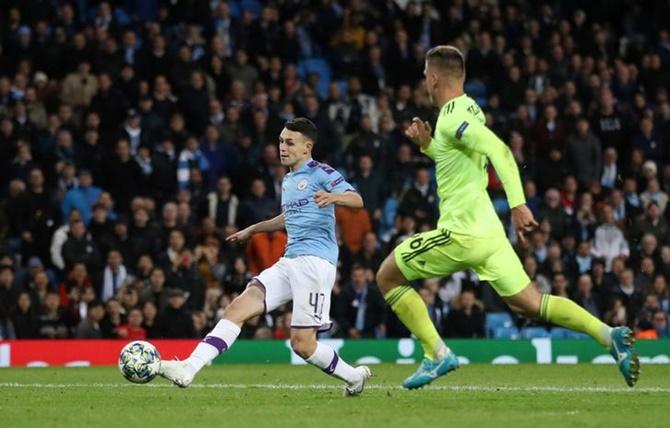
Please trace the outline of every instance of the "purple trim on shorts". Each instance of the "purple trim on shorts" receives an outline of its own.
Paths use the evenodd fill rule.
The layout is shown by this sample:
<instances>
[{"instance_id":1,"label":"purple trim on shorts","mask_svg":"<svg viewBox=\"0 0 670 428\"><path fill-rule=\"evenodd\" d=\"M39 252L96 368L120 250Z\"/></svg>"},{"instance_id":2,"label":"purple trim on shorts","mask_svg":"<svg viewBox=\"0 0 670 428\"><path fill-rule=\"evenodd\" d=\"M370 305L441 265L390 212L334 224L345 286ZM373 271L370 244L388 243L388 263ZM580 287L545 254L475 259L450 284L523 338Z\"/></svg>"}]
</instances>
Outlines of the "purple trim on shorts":
<instances>
[{"instance_id":1,"label":"purple trim on shorts","mask_svg":"<svg viewBox=\"0 0 670 428\"><path fill-rule=\"evenodd\" d=\"M221 353L227 350L228 346L225 341L221 338L214 336L207 335L202 341L202 343L206 343L214 347Z\"/></svg>"},{"instance_id":2,"label":"purple trim on shorts","mask_svg":"<svg viewBox=\"0 0 670 428\"><path fill-rule=\"evenodd\" d=\"M339 361L339 357L337 353L338 352L334 352L334 356L332 360L328 366L326 368L322 369L322 371L328 374L333 374Z\"/></svg>"},{"instance_id":3,"label":"purple trim on shorts","mask_svg":"<svg viewBox=\"0 0 670 428\"><path fill-rule=\"evenodd\" d=\"M328 331L332 328L333 324L332 322L331 322L326 325L325 324L315 325L309 325L305 326L299 325L291 325L292 330L293 329L317 329L319 333L320 332L323 332Z\"/></svg>"},{"instance_id":4,"label":"purple trim on shorts","mask_svg":"<svg viewBox=\"0 0 670 428\"><path fill-rule=\"evenodd\" d=\"M267 288L260 280L257 276L253 277L247 287L248 288L251 283L251 281L256 281L260 286L263 290L264 295L263 302L264 307L263 314L267 314L267 304L266 300L267 292Z\"/></svg>"}]
</instances>

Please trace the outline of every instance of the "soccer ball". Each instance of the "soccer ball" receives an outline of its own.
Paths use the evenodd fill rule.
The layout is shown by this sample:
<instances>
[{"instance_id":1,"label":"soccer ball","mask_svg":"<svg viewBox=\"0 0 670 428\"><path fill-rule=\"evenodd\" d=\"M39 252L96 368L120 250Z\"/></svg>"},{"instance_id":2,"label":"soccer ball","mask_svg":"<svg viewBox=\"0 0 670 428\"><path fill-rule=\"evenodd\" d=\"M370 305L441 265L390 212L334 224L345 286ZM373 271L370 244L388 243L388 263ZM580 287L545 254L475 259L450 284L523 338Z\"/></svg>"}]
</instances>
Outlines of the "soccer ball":
<instances>
[{"instance_id":1,"label":"soccer ball","mask_svg":"<svg viewBox=\"0 0 670 428\"><path fill-rule=\"evenodd\" d=\"M160 354L156 347L150 343L145 341L134 341L125 345L120 353L118 363L119 368L124 377L131 382L140 384L150 382L158 373L160 368L161 360Z\"/></svg>"}]
</instances>

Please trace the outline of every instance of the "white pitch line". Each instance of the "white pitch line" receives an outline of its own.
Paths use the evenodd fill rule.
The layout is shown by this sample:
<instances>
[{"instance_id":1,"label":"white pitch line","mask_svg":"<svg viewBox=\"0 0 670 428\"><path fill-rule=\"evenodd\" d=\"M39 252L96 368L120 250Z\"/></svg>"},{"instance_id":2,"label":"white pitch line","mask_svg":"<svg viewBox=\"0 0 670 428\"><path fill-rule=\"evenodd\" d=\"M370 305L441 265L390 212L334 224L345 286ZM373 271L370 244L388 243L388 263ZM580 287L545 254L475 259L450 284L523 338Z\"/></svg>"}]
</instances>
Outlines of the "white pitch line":
<instances>
[{"instance_id":1,"label":"white pitch line","mask_svg":"<svg viewBox=\"0 0 670 428\"><path fill-rule=\"evenodd\" d=\"M441 385L427 387L426 390L457 392L519 392L534 393L538 392L553 393L563 393L567 392L578 393L670 393L670 388L662 387L646 387L636 388L614 387L569 387L547 386L470 386L466 385L456 386ZM328 384L194 384L189 388L202 389L257 389L280 390L320 390L341 389L341 386ZM62 384L52 383L23 383L5 382L0 384L0 388L88 388L92 387L101 388L124 388L129 387L174 388L173 385L163 383L143 385L135 385L128 383L93 383L89 384L81 383ZM380 390L403 390L401 386L378 385L367 385L365 389Z\"/></svg>"}]
</instances>

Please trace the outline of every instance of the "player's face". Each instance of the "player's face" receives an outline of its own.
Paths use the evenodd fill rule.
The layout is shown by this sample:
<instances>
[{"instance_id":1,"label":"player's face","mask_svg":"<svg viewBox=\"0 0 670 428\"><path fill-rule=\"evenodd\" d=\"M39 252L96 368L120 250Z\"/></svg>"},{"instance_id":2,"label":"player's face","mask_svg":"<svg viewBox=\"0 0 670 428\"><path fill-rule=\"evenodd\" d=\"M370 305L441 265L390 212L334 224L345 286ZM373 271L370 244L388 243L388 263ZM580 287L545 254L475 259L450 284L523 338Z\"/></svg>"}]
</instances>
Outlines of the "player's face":
<instances>
[{"instance_id":1,"label":"player's face","mask_svg":"<svg viewBox=\"0 0 670 428\"><path fill-rule=\"evenodd\" d=\"M308 159L311 155L311 151L312 143L306 139L304 135L298 132L289 130L284 128L280 134L279 139L279 151L280 161L282 165L292 168L303 160Z\"/></svg>"}]
</instances>

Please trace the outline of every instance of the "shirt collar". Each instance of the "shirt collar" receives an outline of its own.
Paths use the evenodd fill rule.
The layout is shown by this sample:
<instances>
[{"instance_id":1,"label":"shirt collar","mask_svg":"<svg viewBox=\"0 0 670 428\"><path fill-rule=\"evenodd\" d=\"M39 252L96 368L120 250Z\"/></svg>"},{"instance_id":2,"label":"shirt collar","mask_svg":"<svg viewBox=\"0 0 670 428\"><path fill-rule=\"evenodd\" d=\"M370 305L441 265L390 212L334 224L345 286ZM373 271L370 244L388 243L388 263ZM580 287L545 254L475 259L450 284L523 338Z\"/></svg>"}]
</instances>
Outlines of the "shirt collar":
<instances>
[{"instance_id":1,"label":"shirt collar","mask_svg":"<svg viewBox=\"0 0 670 428\"><path fill-rule=\"evenodd\" d=\"M289 174L293 175L306 171L311 168L313 167L318 163L311 158L309 158L299 169L289 173Z\"/></svg>"}]
</instances>

